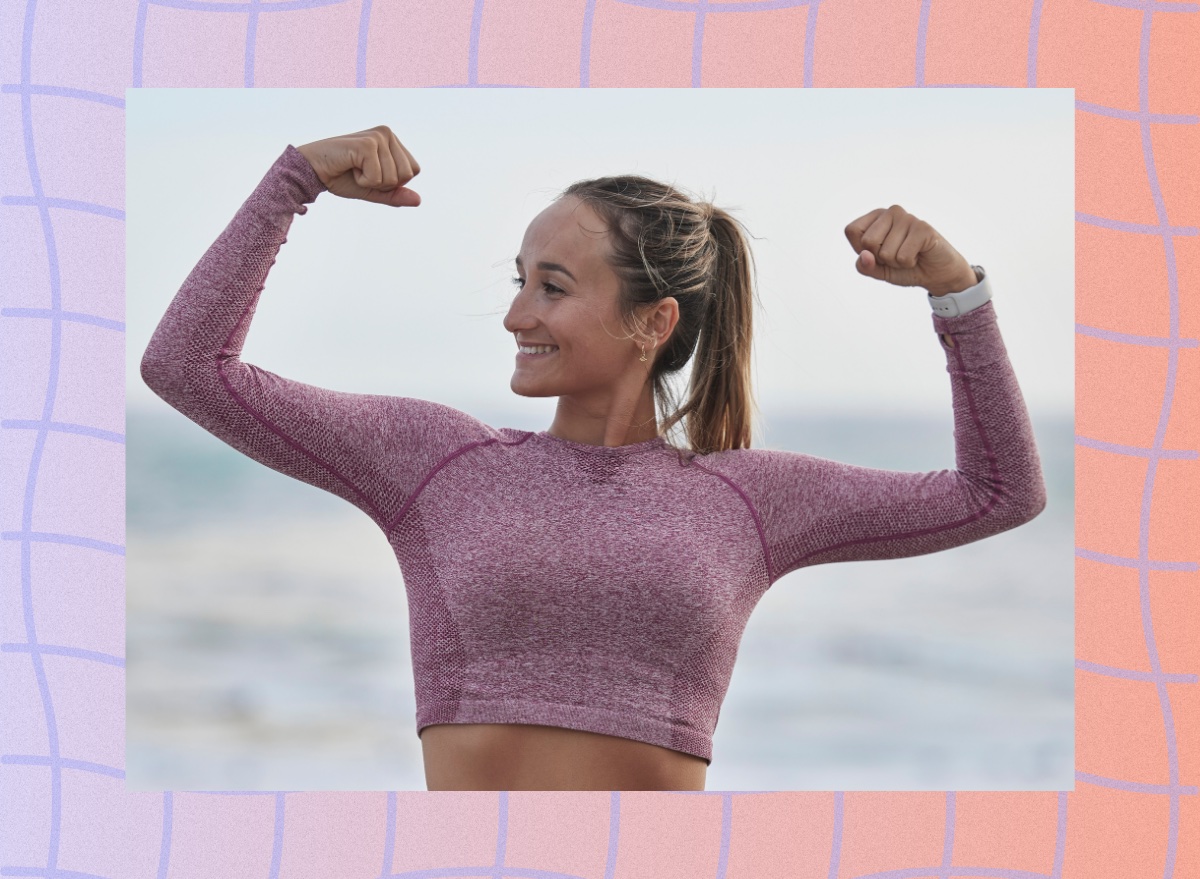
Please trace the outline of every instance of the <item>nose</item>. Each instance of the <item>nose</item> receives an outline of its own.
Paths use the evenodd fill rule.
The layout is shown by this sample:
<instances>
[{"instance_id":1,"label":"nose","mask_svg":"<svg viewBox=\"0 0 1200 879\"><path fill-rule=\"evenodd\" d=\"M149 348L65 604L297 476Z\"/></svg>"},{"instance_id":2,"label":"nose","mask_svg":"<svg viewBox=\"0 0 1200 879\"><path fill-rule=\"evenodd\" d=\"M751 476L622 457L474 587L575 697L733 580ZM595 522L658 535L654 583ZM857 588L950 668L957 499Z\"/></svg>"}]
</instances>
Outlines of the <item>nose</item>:
<instances>
[{"instance_id":1,"label":"nose","mask_svg":"<svg viewBox=\"0 0 1200 879\"><path fill-rule=\"evenodd\" d=\"M527 303L527 298L524 294L524 288L520 288L514 297L503 321L503 325L507 332L514 334L521 330L528 330L536 325L536 319Z\"/></svg>"}]
</instances>

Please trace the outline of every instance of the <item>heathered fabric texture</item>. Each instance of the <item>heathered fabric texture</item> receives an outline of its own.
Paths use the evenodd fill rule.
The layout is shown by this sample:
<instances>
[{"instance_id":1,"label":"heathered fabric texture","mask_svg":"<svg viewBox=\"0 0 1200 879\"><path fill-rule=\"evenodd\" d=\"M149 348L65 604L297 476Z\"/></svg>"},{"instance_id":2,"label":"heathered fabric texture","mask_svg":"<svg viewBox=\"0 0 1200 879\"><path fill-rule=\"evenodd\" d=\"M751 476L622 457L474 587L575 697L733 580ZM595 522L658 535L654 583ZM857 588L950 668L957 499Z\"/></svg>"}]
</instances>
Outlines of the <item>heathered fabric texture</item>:
<instances>
[{"instance_id":1,"label":"heathered fabric texture","mask_svg":"<svg viewBox=\"0 0 1200 879\"><path fill-rule=\"evenodd\" d=\"M325 188L302 154L290 144L188 277L156 329L141 363L143 379L169 404L231 446L271 468L343 497L369 515L386 534L399 562L408 594L418 729L437 723L523 723L559 726L644 741L711 760L711 741L745 624L756 603L777 578L809 564L916 556L966 544L1026 523L1045 506L1044 482L1027 412L999 332L992 301L954 319L932 315L935 333L953 335L954 348L932 338L945 352L953 400L957 469L922 473L870 469L784 450L742 449L701 456L673 449L661 438L622 447L591 446L540 433L491 426L443 404L412 398L338 392L290 380L244 362L239 356L260 293L292 221Z\"/></svg>"}]
</instances>

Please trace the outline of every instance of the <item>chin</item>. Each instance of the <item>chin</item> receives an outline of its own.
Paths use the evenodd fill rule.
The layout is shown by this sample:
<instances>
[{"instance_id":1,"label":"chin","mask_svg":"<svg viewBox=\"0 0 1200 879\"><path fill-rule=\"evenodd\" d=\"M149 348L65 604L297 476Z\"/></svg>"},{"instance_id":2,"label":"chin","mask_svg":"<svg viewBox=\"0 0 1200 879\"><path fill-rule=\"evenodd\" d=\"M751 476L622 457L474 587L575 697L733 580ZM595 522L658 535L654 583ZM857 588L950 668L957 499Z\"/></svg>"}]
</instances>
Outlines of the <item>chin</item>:
<instances>
[{"instance_id":1,"label":"chin","mask_svg":"<svg viewBox=\"0 0 1200 879\"><path fill-rule=\"evenodd\" d=\"M510 383L510 389L516 394L524 397L537 398L551 396L556 396L553 394L539 391L525 387L518 381L514 378Z\"/></svg>"}]
</instances>

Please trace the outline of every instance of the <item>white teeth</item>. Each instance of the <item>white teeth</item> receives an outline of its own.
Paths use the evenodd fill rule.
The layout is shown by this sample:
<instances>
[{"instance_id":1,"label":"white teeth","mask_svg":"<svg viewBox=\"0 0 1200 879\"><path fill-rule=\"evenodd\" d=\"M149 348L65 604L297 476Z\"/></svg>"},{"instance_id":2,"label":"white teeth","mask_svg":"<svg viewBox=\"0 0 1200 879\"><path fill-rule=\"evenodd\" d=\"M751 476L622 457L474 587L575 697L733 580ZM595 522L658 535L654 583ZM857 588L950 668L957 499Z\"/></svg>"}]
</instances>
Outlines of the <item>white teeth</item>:
<instances>
[{"instance_id":1,"label":"white teeth","mask_svg":"<svg viewBox=\"0 0 1200 879\"><path fill-rule=\"evenodd\" d=\"M555 346L532 346L530 347L522 346L518 348L521 353L530 354L536 354L547 353L554 350L557 350Z\"/></svg>"}]
</instances>

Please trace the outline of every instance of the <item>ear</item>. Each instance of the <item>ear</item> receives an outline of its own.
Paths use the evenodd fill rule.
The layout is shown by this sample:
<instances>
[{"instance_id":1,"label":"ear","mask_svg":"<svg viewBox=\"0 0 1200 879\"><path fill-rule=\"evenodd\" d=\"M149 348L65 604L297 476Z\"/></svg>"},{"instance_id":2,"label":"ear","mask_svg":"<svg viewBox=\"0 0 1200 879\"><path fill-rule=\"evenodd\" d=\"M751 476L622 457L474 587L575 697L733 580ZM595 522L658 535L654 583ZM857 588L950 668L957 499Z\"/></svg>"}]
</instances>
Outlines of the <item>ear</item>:
<instances>
[{"instance_id":1,"label":"ear","mask_svg":"<svg viewBox=\"0 0 1200 879\"><path fill-rule=\"evenodd\" d=\"M679 308L677 300L673 297L665 297L656 304L654 310L649 316L649 324L652 331L659 341L660 345L665 344L678 322L679 316Z\"/></svg>"}]
</instances>

